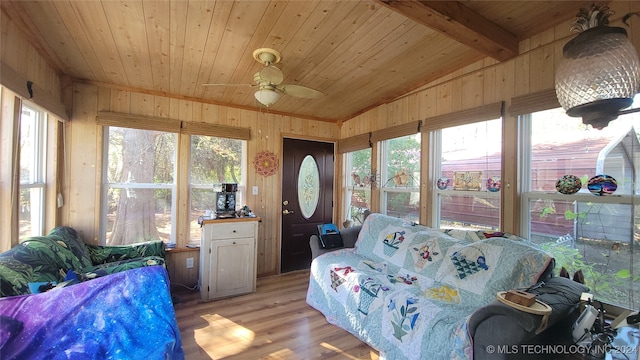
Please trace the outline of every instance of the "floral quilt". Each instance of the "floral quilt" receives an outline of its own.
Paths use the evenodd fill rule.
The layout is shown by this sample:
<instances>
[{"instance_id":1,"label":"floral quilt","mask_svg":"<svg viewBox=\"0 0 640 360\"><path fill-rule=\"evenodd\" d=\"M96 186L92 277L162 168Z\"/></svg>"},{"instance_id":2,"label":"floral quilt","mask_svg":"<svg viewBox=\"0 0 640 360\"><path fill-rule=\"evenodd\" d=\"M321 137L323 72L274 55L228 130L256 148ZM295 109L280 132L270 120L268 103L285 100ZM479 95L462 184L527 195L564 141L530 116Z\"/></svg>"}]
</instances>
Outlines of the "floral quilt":
<instances>
[{"instance_id":1,"label":"floral quilt","mask_svg":"<svg viewBox=\"0 0 640 360\"><path fill-rule=\"evenodd\" d=\"M313 260L307 303L324 314L329 322L347 330L379 351L385 359L472 359L472 340L467 333L467 320L476 309L494 301L498 291L527 287L535 283L551 261L551 257L532 243L499 237L493 237L471 241L451 236L444 232L379 214L372 214L366 219L354 248L330 252Z\"/></svg>"}]
</instances>

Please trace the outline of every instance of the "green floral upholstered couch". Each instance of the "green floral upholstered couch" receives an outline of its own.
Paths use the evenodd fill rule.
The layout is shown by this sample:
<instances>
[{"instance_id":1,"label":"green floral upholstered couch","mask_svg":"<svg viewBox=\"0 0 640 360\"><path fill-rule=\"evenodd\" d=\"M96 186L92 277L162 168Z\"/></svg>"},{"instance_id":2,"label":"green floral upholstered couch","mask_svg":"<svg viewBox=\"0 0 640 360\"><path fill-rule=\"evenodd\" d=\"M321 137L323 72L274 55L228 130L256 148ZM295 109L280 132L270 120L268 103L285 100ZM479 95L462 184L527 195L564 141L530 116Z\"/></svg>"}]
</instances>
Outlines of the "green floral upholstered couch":
<instances>
[{"instance_id":1,"label":"green floral upholstered couch","mask_svg":"<svg viewBox=\"0 0 640 360\"><path fill-rule=\"evenodd\" d=\"M48 282L60 283L68 279L67 275L71 269L77 280L81 282L130 269L165 264L165 249L162 241L156 241L120 246L97 246L84 243L73 228L61 226L55 228L46 236L38 236L25 239L11 249L0 254L0 297L30 294L29 283Z\"/></svg>"}]
</instances>

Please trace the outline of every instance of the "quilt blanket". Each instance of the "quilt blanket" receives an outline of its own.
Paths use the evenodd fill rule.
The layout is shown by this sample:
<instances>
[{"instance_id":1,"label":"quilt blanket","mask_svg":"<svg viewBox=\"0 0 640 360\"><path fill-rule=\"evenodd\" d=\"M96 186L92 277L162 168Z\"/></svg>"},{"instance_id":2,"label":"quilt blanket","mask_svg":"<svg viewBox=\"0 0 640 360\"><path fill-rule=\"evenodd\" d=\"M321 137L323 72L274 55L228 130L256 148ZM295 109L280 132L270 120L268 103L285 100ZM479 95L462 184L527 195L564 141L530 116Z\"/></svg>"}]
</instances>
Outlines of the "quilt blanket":
<instances>
[{"instance_id":1,"label":"quilt blanket","mask_svg":"<svg viewBox=\"0 0 640 360\"><path fill-rule=\"evenodd\" d=\"M536 283L552 258L532 243L497 237L476 241L468 241L453 237L441 231L407 223L403 220L373 213L366 219L354 248L335 251L316 258L312 263L310 284L307 295L307 303L324 314L329 322L350 332L377 349L385 359L471 359L472 343L467 331L467 320L476 309L494 301L498 291L527 287Z\"/></svg>"},{"instance_id":2,"label":"quilt blanket","mask_svg":"<svg viewBox=\"0 0 640 360\"><path fill-rule=\"evenodd\" d=\"M67 287L37 294L0 298L0 358L4 360L15 359L184 359L180 335L168 287L169 282L166 270L161 266L151 266L121 272Z\"/></svg>"}]
</instances>

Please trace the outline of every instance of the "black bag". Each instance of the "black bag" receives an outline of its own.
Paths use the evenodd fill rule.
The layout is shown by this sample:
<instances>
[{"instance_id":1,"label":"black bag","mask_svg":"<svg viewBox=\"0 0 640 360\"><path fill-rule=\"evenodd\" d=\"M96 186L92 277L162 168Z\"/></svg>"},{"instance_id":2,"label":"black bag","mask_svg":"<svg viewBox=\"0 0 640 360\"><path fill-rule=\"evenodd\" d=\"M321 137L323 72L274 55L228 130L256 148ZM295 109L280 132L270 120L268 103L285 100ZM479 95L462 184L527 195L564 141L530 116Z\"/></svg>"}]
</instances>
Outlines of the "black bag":
<instances>
[{"instance_id":1,"label":"black bag","mask_svg":"<svg viewBox=\"0 0 640 360\"><path fill-rule=\"evenodd\" d=\"M320 242L320 247L324 249L328 249L339 248L344 246L343 241L339 232L337 228L334 224L324 224L322 225L318 225L318 235Z\"/></svg>"}]
</instances>

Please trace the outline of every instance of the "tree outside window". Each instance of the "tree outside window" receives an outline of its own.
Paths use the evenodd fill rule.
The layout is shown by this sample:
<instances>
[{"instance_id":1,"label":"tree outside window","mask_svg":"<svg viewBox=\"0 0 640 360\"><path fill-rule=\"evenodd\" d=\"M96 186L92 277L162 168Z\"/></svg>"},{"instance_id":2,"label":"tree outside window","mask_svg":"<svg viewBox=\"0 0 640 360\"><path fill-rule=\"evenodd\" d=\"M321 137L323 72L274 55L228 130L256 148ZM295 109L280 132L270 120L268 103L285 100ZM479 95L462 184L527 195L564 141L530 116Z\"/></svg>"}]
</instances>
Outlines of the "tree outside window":
<instances>
[{"instance_id":1,"label":"tree outside window","mask_svg":"<svg viewBox=\"0 0 640 360\"><path fill-rule=\"evenodd\" d=\"M106 160L104 195L103 227L107 245L120 245L146 241L159 240L169 243L175 243L174 225L175 217L175 166L177 134L158 131L115 127L107 127L106 132L106 142L107 162Z\"/></svg>"}]
</instances>

